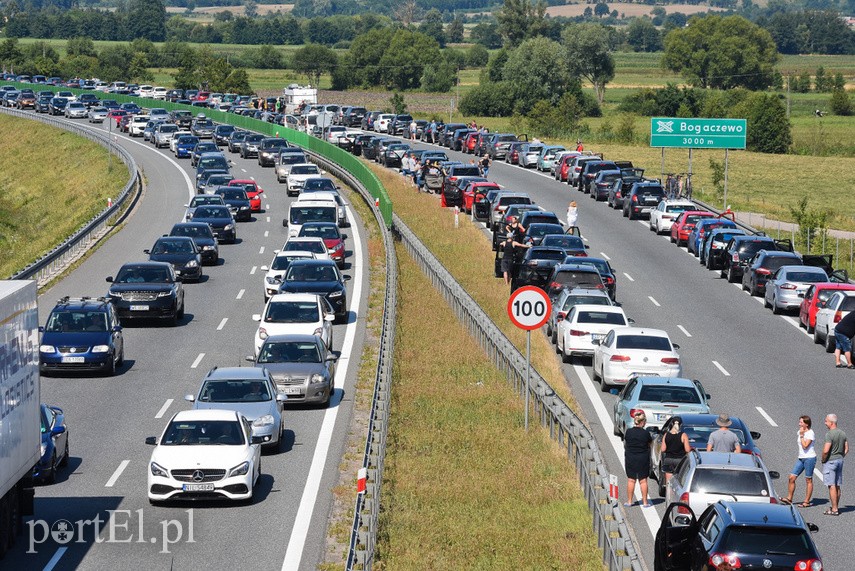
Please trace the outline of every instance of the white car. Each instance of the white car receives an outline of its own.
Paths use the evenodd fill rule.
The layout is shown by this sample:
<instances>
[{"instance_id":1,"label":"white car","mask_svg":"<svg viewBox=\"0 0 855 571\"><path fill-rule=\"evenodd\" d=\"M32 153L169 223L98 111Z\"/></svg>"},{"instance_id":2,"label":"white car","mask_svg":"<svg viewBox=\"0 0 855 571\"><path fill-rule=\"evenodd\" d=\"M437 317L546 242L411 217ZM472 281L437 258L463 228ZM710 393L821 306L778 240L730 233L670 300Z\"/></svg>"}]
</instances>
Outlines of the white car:
<instances>
[{"instance_id":1,"label":"white car","mask_svg":"<svg viewBox=\"0 0 855 571\"><path fill-rule=\"evenodd\" d=\"M191 132L188 130L179 128L179 130L175 132L170 140L170 150L173 154L177 153L177 146L178 138L182 136L191 136Z\"/></svg>"},{"instance_id":2,"label":"white car","mask_svg":"<svg viewBox=\"0 0 855 571\"><path fill-rule=\"evenodd\" d=\"M143 136L143 133L149 121L149 115L134 115L131 119L128 125L128 132L131 137Z\"/></svg>"},{"instance_id":3,"label":"white car","mask_svg":"<svg viewBox=\"0 0 855 571\"><path fill-rule=\"evenodd\" d=\"M57 92L56 97L59 97L67 99L69 103L70 102L77 101L77 97L73 92L69 91L61 91Z\"/></svg>"},{"instance_id":4,"label":"white car","mask_svg":"<svg viewBox=\"0 0 855 571\"><path fill-rule=\"evenodd\" d=\"M301 191L306 179L324 174L326 173L320 170L314 163L304 163L292 165L287 177L287 193L289 196L294 195L298 195Z\"/></svg>"},{"instance_id":5,"label":"white car","mask_svg":"<svg viewBox=\"0 0 855 571\"><path fill-rule=\"evenodd\" d=\"M656 232L657 234L670 232L672 226L681 213L688 210L693 210L698 209L696 205L690 201L684 200L663 200L650 212L649 223L650 230Z\"/></svg>"},{"instance_id":6,"label":"white car","mask_svg":"<svg viewBox=\"0 0 855 571\"><path fill-rule=\"evenodd\" d=\"M316 259L315 254L309 251L297 251L276 251L276 255L269 266L261 265L261 270L267 272L264 278L263 295L266 304L271 296L278 294L283 275L291 261L298 259Z\"/></svg>"},{"instance_id":7,"label":"white car","mask_svg":"<svg viewBox=\"0 0 855 571\"><path fill-rule=\"evenodd\" d=\"M165 87L157 86L153 88L151 98L159 100L166 100L166 95L168 90Z\"/></svg>"},{"instance_id":8,"label":"white car","mask_svg":"<svg viewBox=\"0 0 855 571\"><path fill-rule=\"evenodd\" d=\"M374 131L379 132L388 133L389 131L390 122L394 120L395 114L382 114L375 120L374 127Z\"/></svg>"},{"instance_id":9,"label":"white car","mask_svg":"<svg viewBox=\"0 0 855 571\"><path fill-rule=\"evenodd\" d=\"M627 318L622 308L617 306L579 304L572 307L566 317L557 324L557 342L556 351L560 353L564 362L570 362L573 356L592 356L596 348L595 340L602 341L608 332L614 329L629 326L635 324L632 320Z\"/></svg>"},{"instance_id":10,"label":"white car","mask_svg":"<svg viewBox=\"0 0 855 571\"><path fill-rule=\"evenodd\" d=\"M253 314L252 319L260 324L255 335L255 355L258 355L262 345L267 338L274 335L291 334L303 334L320 336L327 348L331 349L333 340L332 324L335 319L334 310L323 297L317 294L303 293L280 293L272 296L267 303L263 314Z\"/></svg>"},{"instance_id":11,"label":"white car","mask_svg":"<svg viewBox=\"0 0 855 571\"><path fill-rule=\"evenodd\" d=\"M331 259L329 251L322 238L316 237L292 237L287 240L283 246L282 251L290 252L293 251L308 251L313 253L316 259Z\"/></svg>"},{"instance_id":12,"label":"white car","mask_svg":"<svg viewBox=\"0 0 855 571\"><path fill-rule=\"evenodd\" d=\"M342 126L331 126L327 128L327 142L334 145L338 145L341 137L346 137L346 128Z\"/></svg>"},{"instance_id":13,"label":"white car","mask_svg":"<svg viewBox=\"0 0 855 571\"><path fill-rule=\"evenodd\" d=\"M76 101L70 101L66 106L64 112L65 118L88 118L88 111L87 107L83 103Z\"/></svg>"},{"instance_id":14,"label":"white car","mask_svg":"<svg viewBox=\"0 0 855 571\"><path fill-rule=\"evenodd\" d=\"M139 97L151 98L153 94L154 87L150 85L140 85L138 91Z\"/></svg>"},{"instance_id":15,"label":"white car","mask_svg":"<svg viewBox=\"0 0 855 571\"><path fill-rule=\"evenodd\" d=\"M824 305L819 308L816 314L813 336L814 342L818 344L824 343L826 351L830 352L834 351L836 344L834 336L836 324L851 311L855 309L855 291L840 290L832 293Z\"/></svg>"},{"instance_id":16,"label":"white car","mask_svg":"<svg viewBox=\"0 0 855 571\"><path fill-rule=\"evenodd\" d=\"M209 497L213 499L252 500L254 488L260 474L260 446L264 437L253 435L250 422L243 416L235 411L221 410L188 410L179 412L173 416L160 437L147 437L146 444L155 445L147 469L147 492L149 500L153 504L183 497L192 498Z\"/></svg>"},{"instance_id":17,"label":"white car","mask_svg":"<svg viewBox=\"0 0 855 571\"><path fill-rule=\"evenodd\" d=\"M600 381L602 392L608 392L611 387L625 385L632 376L649 376L678 377L682 376L681 360L677 350L679 346L672 343L667 333L662 330L633 327L626 327L611 330L602 341L593 341L597 346L594 352L592 371L595 382Z\"/></svg>"},{"instance_id":18,"label":"white car","mask_svg":"<svg viewBox=\"0 0 855 571\"><path fill-rule=\"evenodd\" d=\"M161 121L159 120L170 122L170 118L169 113L166 109L162 108L151 108L149 112L149 119L155 121Z\"/></svg>"},{"instance_id":19,"label":"white car","mask_svg":"<svg viewBox=\"0 0 855 571\"><path fill-rule=\"evenodd\" d=\"M346 211L347 203L339 193L337 189L335 191L329 190L318 191L312 190L307 190L307 187L314 184L317 180L322 180L326 177L313 177L304 181L304 189L298 197L298 202L307 200L314 201L328 201L335 202L338 210L338 223L339 227L348 227Z\"/></svg>"}]
</instances>

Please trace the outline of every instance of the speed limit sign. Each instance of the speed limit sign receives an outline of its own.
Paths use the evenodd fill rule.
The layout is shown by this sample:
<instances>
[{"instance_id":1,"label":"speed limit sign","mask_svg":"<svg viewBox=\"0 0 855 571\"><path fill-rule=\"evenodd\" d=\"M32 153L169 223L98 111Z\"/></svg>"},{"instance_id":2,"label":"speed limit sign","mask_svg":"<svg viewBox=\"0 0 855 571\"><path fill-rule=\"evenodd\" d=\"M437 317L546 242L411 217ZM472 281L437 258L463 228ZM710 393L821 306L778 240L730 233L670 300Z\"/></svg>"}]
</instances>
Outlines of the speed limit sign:
<instances>
[{"instance_id":1,"label":"speed limit sign","mask_svg":"<svg viewBox=\"0 0 855 571\"><path fill-rule=\"evenodd\" d=\"M537 329L544 325L547 321L551 312L551 303L548 295L542 289L532 286L525 286L514 291L510 296L507 307L507 311L511 320L517 327L529 331Z\"/></svg>"}]
</instances>

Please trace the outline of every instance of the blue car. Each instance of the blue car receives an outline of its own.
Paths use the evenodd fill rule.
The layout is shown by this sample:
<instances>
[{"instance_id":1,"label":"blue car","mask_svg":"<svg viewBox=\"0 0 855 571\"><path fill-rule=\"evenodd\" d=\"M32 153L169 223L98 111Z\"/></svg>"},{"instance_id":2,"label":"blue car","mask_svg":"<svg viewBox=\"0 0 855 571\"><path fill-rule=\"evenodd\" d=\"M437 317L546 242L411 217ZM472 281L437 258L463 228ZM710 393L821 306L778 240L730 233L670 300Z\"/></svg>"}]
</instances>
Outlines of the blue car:
<instances>
[{"instance_id":1,"label":"blue car","mask_svg":"<svg viewBox=\"0 0 855 571\"><path fill-rule=\"evenodd\" d=\"M64 372L93 372L114 375L124 360L124 352L122 328L115 308L109 299L84 297L74 299L67 297L60 300L52 311L45 326L41 329L42 337L39 349L40 373L45 374Z\"/></svg>"},{"instance_id":2,"label":"blue car","mask_svg":"<svg viewBox=\"0 0 855 571\"><path fill-rule=\"evenodd\" d=\"M711 230L718 228L736 228L736 223L725 218L712 218L710 219L701 219L696 223L695 227L689 235L687 242L687 250L693 254L698 257L705 237Z\"/></svg>"},{"instance_id":3,"label":"blue car","mask_svg":"<svg viewBox=\"0 0 855 571\"><path fill-rule=\"evenodd\" d=\"M716 269L720 266L719 259L730 239L734 236L747 234L744 230L733 228L717 228L711 230L705 238L700 251L699 257L700 263L704 265L709 269Z\"/></svg>"},{"instance_id":4,"label":"blue car","mask_svg":"<svg viewBox=\"0 0 855 571\"><path fill-rule=\"evenodd\" d=\"M42 403L40 412L41 422L41 456L39 461L33 469L33 477L36 482L51 484L55 482L58 469L67 465L69 457L68 427L65 423L65 417L62 409Z\"/></svg>"},{"instance_id":5,"label":"blue car","mask_svg":"<svg viewBox=\"0 0 855 571\"><path fill-rule=\"evenodd\" d=\"M198 137L191 135L181 135L176 142L176 149L175 154L177 158L190 158L194 149L199 141Z\"/></svg>"}]
</instances>

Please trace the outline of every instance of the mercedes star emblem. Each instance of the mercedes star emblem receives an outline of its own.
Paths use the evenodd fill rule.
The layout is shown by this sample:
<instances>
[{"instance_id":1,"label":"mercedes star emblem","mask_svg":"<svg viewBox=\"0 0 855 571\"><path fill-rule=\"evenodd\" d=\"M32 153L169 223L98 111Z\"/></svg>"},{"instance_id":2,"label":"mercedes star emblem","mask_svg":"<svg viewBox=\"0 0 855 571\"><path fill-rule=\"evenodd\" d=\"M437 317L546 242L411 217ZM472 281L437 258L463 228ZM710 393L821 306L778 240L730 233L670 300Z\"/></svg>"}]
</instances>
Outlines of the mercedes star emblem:
<instances>
[{"instance_id":1,"label":"mercedes star emblem","mask_svg":"<svg viewBox=\"0 0 855 571\"><path fill-rule=\"evenodd\" d=\"M192 477L193 481L198 482L202 482L204 479L204 472L200 470L197 470L193 472Z\"/></svg>"}]
</instances>

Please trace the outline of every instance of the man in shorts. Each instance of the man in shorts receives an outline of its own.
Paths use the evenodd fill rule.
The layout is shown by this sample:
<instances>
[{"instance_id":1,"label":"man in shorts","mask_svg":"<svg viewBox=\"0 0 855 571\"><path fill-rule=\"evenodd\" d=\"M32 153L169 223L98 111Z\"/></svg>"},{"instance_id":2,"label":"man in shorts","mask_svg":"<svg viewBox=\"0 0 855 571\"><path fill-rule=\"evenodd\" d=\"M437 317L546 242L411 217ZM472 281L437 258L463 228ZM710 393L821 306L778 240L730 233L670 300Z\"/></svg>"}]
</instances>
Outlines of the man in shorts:
<instances>
[{"instance_id":1,"label":"man in shorts","mask_svg":"<svg viewBox=\"0 0 855 571\"><path fill-rule=\"evenodd\" d=\"M823 482L829 488L830 507L824 511L824 515L839 516L839 502L841 493L844 457L849 453L849 446L846 434L837 427L837 414L828 414L825 419L825 424L828 429L825 438L822 460L823 464Z\"/></svg>"},{"instance_id":2,"label":"man in shorts","mask_svg":"<svg viewBox=\"0 0 855 571\"><path fill-rule=\"evenodd\" d=\"M855 312L850 312L845 316L836 324L834 333L836 345L835 354L836 367L839 368L847 367L849 369L855 369L855 364L853 364L851 355L852 343L852 339L855 334ZM840 362L841 353L843 353L846 360L846 365Z\"/></svg>"}]
</instances>

